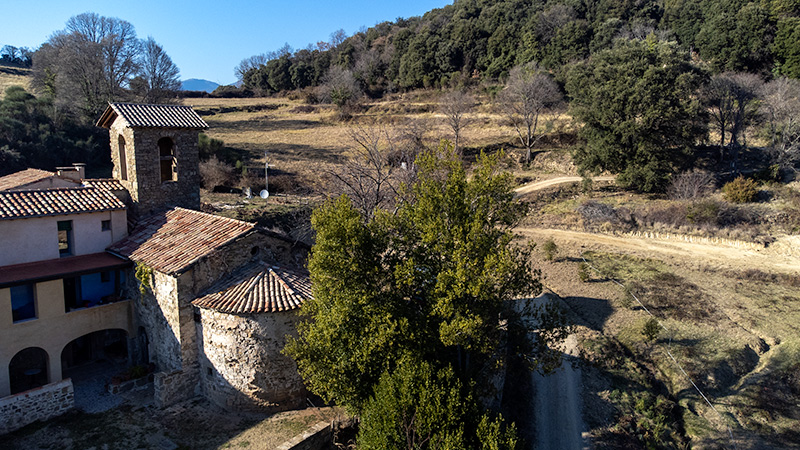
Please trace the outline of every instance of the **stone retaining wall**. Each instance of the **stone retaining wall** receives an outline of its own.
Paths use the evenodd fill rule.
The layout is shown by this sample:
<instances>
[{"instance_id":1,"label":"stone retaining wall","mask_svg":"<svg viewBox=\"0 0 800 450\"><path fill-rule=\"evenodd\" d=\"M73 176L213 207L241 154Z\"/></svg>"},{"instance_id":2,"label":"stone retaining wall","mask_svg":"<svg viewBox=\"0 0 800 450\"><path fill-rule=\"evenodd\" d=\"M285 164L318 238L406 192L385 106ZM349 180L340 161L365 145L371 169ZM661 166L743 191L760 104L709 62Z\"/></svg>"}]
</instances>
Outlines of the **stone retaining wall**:
<instances>
[{"instance_id":1,"label":"stone retaining wall","mask_svg":"<svg viewBox=\"0 0 800 450\"><path fill-rule=\"evenodd\" d=\"M154 374L154 402L157 407L162 408L170 406L181 401L186 400L198 395L197 389L197 376L196 371L175 371L170 373L162 372Z\"/></svg>"},{"instance_id":2,"label":"stone retaining wall","mask_svg":"<svg viewBox=\"0 0 800 450\"><path fill-rule=\"evenodd\" d=\"M47 420L65 413L74 407L74 394L72 380L68 378L58 382L49 384L27 391L0 399L0 435L16 430L34 422L42 420Z\"/></svg>"},{"instance_id":3,"label":"stone retaining wall","mask_svg":"<svg viewBox=\"0 0 800 450\"><path fill-rule=\"evenodd\" d=\"M147 389L154 381L154 376L152 373L140 378L130 380L116 384L109 384L107 389L110 394L119 394L127 392L138 391Z\"/></svg>"},{"instance_id":4,"label":"stone retaining wall","mask_svg":"<svg viewBox=\"0 0 800 450\"><path fill-rule=\"evenodd\" d=\"M330 423L322 421L317 423L304 433L293 438L276 448L276 450L320 450L331 444L333 439L333 431Z\"/></svg>"},{"instance_id":5,"label":"stone retaining wall","mask_svg":"<svg viewBox=\"0 0 800 450\"><path fill-rule=\"evenodd\" d=\"M673 240L694 243L721 245L738 248L744 248L756 250L765 248L765 244L715 237L692 236L688 235L667 233L648 231L635 231L622 234L624 236L639 238L667 240Z\"/></svg>"}]
</instances>

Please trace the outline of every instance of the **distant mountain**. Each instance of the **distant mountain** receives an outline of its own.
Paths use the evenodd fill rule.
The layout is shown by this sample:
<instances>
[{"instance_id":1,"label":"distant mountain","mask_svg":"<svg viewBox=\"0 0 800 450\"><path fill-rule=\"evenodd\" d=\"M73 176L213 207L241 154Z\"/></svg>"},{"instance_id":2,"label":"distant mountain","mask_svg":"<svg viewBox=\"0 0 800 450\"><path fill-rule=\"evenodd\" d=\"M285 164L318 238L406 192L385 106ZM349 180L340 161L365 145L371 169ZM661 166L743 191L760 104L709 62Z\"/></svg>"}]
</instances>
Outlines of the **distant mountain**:
<instances>
[{"instance_id":1,"label":"distant mountain","mask_svg":"<svg viewBox=\"0 0 800 450\"><path fill-rule=\"evenodd\" d=\"M188 79L181 82L181 90L188 91L201 91L212 92L220 85L214 82L202 79Z\"/></svg>"}]
</instances>

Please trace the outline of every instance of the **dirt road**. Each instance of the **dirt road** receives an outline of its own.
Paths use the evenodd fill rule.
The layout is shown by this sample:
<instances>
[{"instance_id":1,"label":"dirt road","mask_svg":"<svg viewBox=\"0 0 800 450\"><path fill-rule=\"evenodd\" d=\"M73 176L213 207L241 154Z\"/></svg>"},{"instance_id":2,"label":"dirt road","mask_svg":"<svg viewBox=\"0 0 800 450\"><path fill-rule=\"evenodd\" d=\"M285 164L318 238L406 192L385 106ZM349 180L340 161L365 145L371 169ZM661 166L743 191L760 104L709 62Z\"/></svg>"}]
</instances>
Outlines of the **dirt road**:
<instances>
[{"instance_id":1,"label":"dirt road","mask_svg":"<svg viewBox=\"0 0 800 450\"><path fill-rule=\"evenodd\" d=\"M524 235L544 239L550 238L582 244L588 248L603 247L611 247L618 251L642 255L646 257L656 253L682 259L688 259L698 262L702 261L737 269L757 268L787 273L797 273L800 269L800 258L791 257L774 249L794 244L782 242L793 238L786 237L764 249L745 249L702 243L617 236L554 229L518 228L514 230Z\"/></svg>"},{"instance_id":2,"label":"dirt road","mask_svg":"<svg viewBox=\"0 0 800 450\"><path fill-rule=\"evenodd\" d=\"M576 183L581 181L583 177L575 176L564 176L542 181L533 182L519 187L514 190L517 195L523 195L535 191L561 184L572 183ZM600 176L592 178L594 182L603 181L612 181L616 178L613 176Z\"/></svg>"}]
</instances>

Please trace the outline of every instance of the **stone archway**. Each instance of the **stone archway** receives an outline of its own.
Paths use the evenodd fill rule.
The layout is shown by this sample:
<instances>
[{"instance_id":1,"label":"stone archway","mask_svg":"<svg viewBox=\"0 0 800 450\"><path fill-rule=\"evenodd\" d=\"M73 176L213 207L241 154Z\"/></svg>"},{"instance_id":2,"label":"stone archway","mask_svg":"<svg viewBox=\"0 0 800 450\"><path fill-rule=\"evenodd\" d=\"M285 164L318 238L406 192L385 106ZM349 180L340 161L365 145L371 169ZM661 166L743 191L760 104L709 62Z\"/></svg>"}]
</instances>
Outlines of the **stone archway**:
<instances>
[{"instance_id":1,"label":"stone archway","mask_svg":"<svg viewBox=\"0 0 800 450\"><path fill-rule=\"evenodd\" d=\"M11 395L45 385L49 382L48 375L48 362L49 358L46 351L38 347L28 347L18 352L11 360L8 367L10 380Z\"/></svg>"},{"instance_id":2,"label":"stone archway","mask_svg":"<svg viewBox=\"0 0 800 450\"><path fill-rule=\"evenodd\" d=\"M101 412L116 406L121 403L121 399L108 393L106 387L112 378L126 371L130 363L127 331L120 329L109 329L92 332L77 338L65 345L61 353L62 377L72 379L74 390L76 408L90 413Z\"/></svg>"}]
</instances>

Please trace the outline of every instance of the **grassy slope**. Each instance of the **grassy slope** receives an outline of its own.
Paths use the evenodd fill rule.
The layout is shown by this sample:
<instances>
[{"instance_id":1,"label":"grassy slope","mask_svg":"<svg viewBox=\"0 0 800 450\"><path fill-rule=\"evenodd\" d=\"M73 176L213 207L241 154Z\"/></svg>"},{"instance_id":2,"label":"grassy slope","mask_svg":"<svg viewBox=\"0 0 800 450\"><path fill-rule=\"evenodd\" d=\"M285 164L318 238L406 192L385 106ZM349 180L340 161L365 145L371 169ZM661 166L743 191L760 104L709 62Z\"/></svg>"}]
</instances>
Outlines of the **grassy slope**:
<instances>
[{"instance_id":1,"label":"grassy slope","mask_svg":"<svg viewBox=\"0 0 800 450\"><path fill-rule=\"evenodd\" d=\"M14 85L21 86L27 90L30 90L30 69L15 68L15 67L0 66L0 99L2 99L7 88Z\"/></svg>"}]
</instances>

